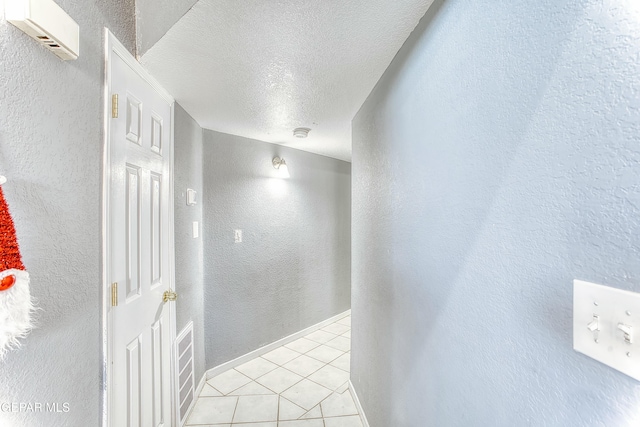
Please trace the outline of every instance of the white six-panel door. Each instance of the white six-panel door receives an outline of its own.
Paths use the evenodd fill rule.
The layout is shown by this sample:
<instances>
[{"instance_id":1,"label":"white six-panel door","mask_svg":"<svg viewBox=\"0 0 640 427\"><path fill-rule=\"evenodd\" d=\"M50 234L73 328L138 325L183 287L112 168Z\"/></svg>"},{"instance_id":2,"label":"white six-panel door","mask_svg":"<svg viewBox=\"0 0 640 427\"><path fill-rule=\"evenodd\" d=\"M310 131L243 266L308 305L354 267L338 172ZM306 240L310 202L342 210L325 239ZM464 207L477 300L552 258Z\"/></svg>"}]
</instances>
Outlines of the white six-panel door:
<instances>
[{"instance_id":1,"label":"white six-panel door","mask_svg":"<svg viewBox=\"0 0 640 427\"><path fill-rule=\"evenodd\" d=\"M115 427L149 427L172 426L172 401L171 348L174 331L172 302L163 303L163 294L173 286L171 262L173 256L172 243L171 199L172 105L165 96L148 82L134 64L120 52L111 54L108 62L110 82L107 95L117 109L117 117L108 118L108 147L106 152L109 182L106 214L108 218L106 232L108 254L106 272L109 283L117 283L117 305L108 304L107 324L108 370L108 412L109 425Z\"/></svg>"}]
</instances>

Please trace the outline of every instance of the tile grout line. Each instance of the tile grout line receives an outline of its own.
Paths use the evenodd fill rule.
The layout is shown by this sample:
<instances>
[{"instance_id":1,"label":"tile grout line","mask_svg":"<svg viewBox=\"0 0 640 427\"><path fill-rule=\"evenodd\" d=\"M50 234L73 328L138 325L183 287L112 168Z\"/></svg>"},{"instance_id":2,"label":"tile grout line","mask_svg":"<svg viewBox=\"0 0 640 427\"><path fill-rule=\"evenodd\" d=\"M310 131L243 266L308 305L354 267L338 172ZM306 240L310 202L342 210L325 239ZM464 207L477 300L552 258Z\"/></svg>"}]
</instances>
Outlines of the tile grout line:
<instances>
[{"instance_id":1,"label":"tile grout line","mask_svg":"<svg viewBox=\"0 0 640 427\"><path fill-rule=\"evenodd\" d=\"M265 385L261 383L257 383L259 384L266 388L267 389L271 391L275 394L279 396L282 394L280 393L278 393L272 389ZM253 380L256 382L257 382L257 380Z\"/></svg>"},{"instance_id":2,"label":"tile grout line","mask_svg":"<svg viewBox=\"0 0 640 427\"><path fill-rule=\"evenodd\" d=\"M251 380L251 381L240 386L226 394L224 395L226 396L230 396L231 394L232 393L249 384L249 383L255 381L249 377L238 371L235 368L231 370L233 370L240 374L241 375Z\"/></svg>"},{"instance_id":3,"label":"tile grout line","mask_svg":"<svg viewBox=\"0 0 640 427\"><path fill-rule=\"evenodd\" d=\"M351 310L349 309L330 318L273 342L236 358L207 370L205 374L208 380L228 370L245 363L257 357L262 356L277 348L284 346L296 340L310 335L351 315Z\"/></svg>"},{"instance_id":4,"label":"tile grout line","mask_svg":"<svg viewBox=\"0 0 640 427\"><path fill-rule=\"evenodd\" d=\"M297 382L286 389L281 393L279 394L281 394L293 387L304 380L305 379L319 386L331 391L331 394L335 393L337 389L335 390L331 390L330 388L323 385L309 378L312 375L321 369L329 365L329 363L325 363L325 365L312 373L308 376ZM345 384L343 383L338 387L338 388ZM286 370L286 368L282 367L282 368ZM338 369L340 368L335 368Z\"/></svg>"},{"instance_id":5,"label":"tile grout line","mask_svg":"<svg viewBox=\"0 0 640 427\"><path fill-rule=\"evenodd\" d=\"M279 367L281 366L277 365L276 366L276 367L259 375L258 377L254 378L253 378L246 374L240 371L237 372L239 372L251 379L252 379L253 382L256 382L258 378L260 378L274 371ZM262 359L266 361L268 360L264 359ZM236 369L237 371L237 368L233 368ZM272 363L274 362L269 362Z\"/></svg>"},{"instance_id":6,"label":"tile grout line","mask_svg":"<svg viewBox=\"0 0 640 427\"><path fill-rule=\"evenodd\" d=\"M300 376L304 378L306 378L311 375L312 375L327 365L329 363L321 361L317 359L312 359L319 362L324 364L324 365L307 375L305 376L299 374L293 371L292 371L284 366L281 366L281 368Z\"/></svg>"},{"instance_id":7,"label":"tile grout line","mask_svg":"<svg viewBox=\"0 0 640 427\"><path fill-rule=\"evenodd\" d=\"M324 399L320 402L319 401L318 405L320 412L320 416L321 414L323 421L323 425L324 423L324 412L322 408L322 404L329 396L328 397Z\"/></svg>"},{"instance_id":8,"label":"tile grout line","mask_svg":"<svg viewBox=\"0 0 640 427\"><path fill-rule=\"evenodd\" d=\"M296 385L306 379L311 382L330 391L331 393L320 401L313 407L318 406L319 406L320 411L323 416L321 405L321 403L335 393L337 393L337 389L333 390L331 390L331 388L325 386L309 378L312 375L325 367L330 365L331 362L342 356L342 355L334 359L330 362L326 362L316 359L311 356L307 356L324 364L324 365L308 375L301 380L297 382L281 392L279 395L280 395ZM296 374L295 372L291 371L282 365L278 365L282 368L290 372L292 372ZM344 356L348 352L343 352L342 350L336 349L337 350L342 352ZM346 371L340 369L340 368L335 367L333 368L338 369L344 372L351 373ZM309 412L312 408L309 410L300 416L302 416ZM342 387L344 384L343 382L338 388ZM291 361L285 363L288 363L296 359L292 359ZM348 379L347 381L344 383L348 383ZM322 418L324 421L324 415ZM269 387L264 386L267 388ZM297 419L300 420L300 418Z\"/></svg>"},{"instance_id":9,"label":"tile grout line","mask_svg":"<svg viewBox=\"0 0 640 427\"><path fill-rule=\"evenodd\" d=\"M331 363L329 362L324 362L312 356L309 356L308 353L312 352L320 347L325 346L340 352L345 353L349 352L351 350L344 350L326 345L327 344L321 344L303 353L299 353L299 355L307 355L307 357L310 357L320 361L324 363ZM290 362L295 359L299 357L299 356L293 359L292 359L287 362L285 362L285 364ZM342 357L340 356L339 356L335 358ZM280 365L278 366L282 366L284 365ZM334 358L332 361L335 360ZM294 351L296 350L291 350ZM267 360L269 359L264 359ZM274 363L276 362L271 362Z\"/></svg>"},{"instance_id":10,"label":"tile grout line","mask_svg":"<svg viewBox=\"0 0 640 427\"><path fill-rule=\"evenodd\" d=\"M310 357L323 363L326 363L327 364L332 362L338 358L338 357L342 357L340 356L335 357L337 358L332 359L328 362L326 362L322 360L316 358L312 356L307 356ZM345 353L344 351L343 353Z\"/></svg>"},{"instance_id":11,"label":"tile grout line","mask_svg":"<svg viewBox=\"0 0 640 427\"><path fill-rule=\"evenodd\" d=\"M238 395L236 402L236 403L233 414L231 421L231 424L233 424L233 423L237 409L239 402L239 397Z\"/></svg>"},{"instance_id":12,"label":"tile grout line","mask_svg":"<svg viewBox=\"0 0 640 427\"><path fill-rule=\"evenodd\" d=\"M344 354L342 354L331 360L327 362L317 359L312 356L307 356L323 364L323 365L311 373L306 376L303 376L286 368L284 365L289 363L303 355L306 355L306 353L300 353L300 355L286 362L282 365L279 365L271 360L270 362L275 364L279 367L287 371L302 377L303 379L307 379L312 382L325 388L330 389L322 385L313 380L309 379L309 377L320 370L329 365L334 361L346 354L347 352L337 349L334 350L339 351ZM268 374L276 370L277 368L272 370L253 380L253 381L258 382L257 380ZM283 393L290 388L302 381L302 379L281 392ZM338 369L343 372L351 373L350 372L331 365L332 368ZM268 389L274 391L262 383L261 383L258 383ZM294 351L296 350L291 350ZM308 350L311 351L313 350ZM267 360L269 359L264 359Z\"/></svg>"},{"instance_id":13,"label":"tile grout line","mask_svg":"<svg viewBox=\"0 0 640 427\"><path fill-rule=\"evenodd\" d=\"M326 326L329 327L334 324L338 324L349 328L341 334L319 329L310 334L320 331L335 336L327 341L321 342L308 338L308 336L303 336L297 339L305 339L314 343L316 346L304 352L288 347L286 343L272 350L284 349L298 354L294 358L280 364L266 358L261 355L245 363L260 359L271 363L277 367L263 373L259 376L255 378L250 377L239 370L236 367L229 369L242 376L250 381L225 394L208 382L211 378L204 382L222 395L220 396L198 396L198 399L202 397L236 397L236 405L235 405L231 423L233 426L239 403L240 395L232 396L231 394L248 385L254 382L268 390L274 395L278 395L277 404L277 416L275 423L279 426L283 420L280 420L280 405L283 399L290 401L281 395L305 379L312 383L329 391L330 393L316 404L308 411L294 402L290 403L305 411L297 420L302 420L300 417L304 416L317 405L325 427L325 418L338 418L354 415L343 415L332 417L325 417L322 408L322 403L335 394L342 394L346 391L350 391L350 379L336 388L328 387L310 378L308 378L328 366L341 372L350 374L350 369L346 370L331 364L336 360L350 353L350 347L347 351L326 344L340 337L344 338L350 341L352 338L343 336L351 332L351 327L337 322L344 320L344 317L333 323ZM280 368L302 378L279 393L276 392L262 383L258 382L259 379ZM303 355L313 360L322 364L321 366L306 375L301 375L284 366L298 359ZM326 362L307 354L321 346L325 346L342 354ZM337 391L347 383L347 388L341 393ZM245 396L268 396L264 394L250 394ZM354 416L360 416L359 412L356 407L357 414Z\"/></svg>"},{"instance_id":14,"label":"tile grout line","mask_svg":"<svg viewBox=\"0 0 640 427\"><path fill-rule=\"evenodd\" d=\"M304 408L288 399L283 397L280 394L280 398L283 399L292 404L303 410L304 412L301 416L305 415L308 411ZM297 419L293 420L281 420L283 421L295 421L301 419L298 417ZM278 424L280 421L280 420L278 420Z\"/></svg>"},{"instance_id":15,"label":"tile grout line","mask_svg":"<svg viewBox=\"0 0 640 427\"><path fill-rule=\"evenodd\" d=\"M209 386L219 393L220 393L221 396L202 396L205 397L222 397L226 396L223 392L213 386L207 382L206 382ZM200 397L199 395L198 397Z\"/></svg>"}]
</instances>

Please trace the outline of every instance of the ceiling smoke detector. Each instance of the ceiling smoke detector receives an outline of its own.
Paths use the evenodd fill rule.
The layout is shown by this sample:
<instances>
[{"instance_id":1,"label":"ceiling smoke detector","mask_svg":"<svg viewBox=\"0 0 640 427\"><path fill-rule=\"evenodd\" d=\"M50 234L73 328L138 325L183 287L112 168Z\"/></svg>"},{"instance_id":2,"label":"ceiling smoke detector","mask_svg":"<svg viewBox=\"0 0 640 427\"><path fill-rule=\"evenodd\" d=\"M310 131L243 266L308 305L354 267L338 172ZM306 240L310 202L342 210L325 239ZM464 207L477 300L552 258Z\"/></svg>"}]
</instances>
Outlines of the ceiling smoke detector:
<instances>
[{"instance_id":1,"label":"ceiling smoke detector","mask_svg":"<svg viewBox=\"0 0 640 427\"><path fill-rule=\"evenodd\" d=\"M293 130L293 135L298 138L306 138L308 135L311 129L302 127L301 127Z\"/></svg>"}]
</instances>

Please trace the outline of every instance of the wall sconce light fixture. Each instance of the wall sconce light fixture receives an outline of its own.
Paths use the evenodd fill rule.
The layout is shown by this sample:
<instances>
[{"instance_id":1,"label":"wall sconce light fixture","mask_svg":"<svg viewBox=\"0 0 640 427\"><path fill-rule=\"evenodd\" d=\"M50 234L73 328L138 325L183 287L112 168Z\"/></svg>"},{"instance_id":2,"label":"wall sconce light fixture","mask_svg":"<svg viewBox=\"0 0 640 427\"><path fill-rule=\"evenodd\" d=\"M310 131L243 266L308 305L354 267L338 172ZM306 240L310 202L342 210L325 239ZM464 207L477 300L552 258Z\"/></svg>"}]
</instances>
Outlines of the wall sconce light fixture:
<instances>
[{"instance_id":1,"label":"wall sconce light fixture","mask_svg":"<svg viewBox=\"0 0 640 427\"><path fill-rule=\"evenodd\" d=\"M272 164L275 169L279 171L281 177L285 178L289 178L290 176L288 169L288 167L284 159L277 156L272 159Z\"/></svg>"}]
</instances>

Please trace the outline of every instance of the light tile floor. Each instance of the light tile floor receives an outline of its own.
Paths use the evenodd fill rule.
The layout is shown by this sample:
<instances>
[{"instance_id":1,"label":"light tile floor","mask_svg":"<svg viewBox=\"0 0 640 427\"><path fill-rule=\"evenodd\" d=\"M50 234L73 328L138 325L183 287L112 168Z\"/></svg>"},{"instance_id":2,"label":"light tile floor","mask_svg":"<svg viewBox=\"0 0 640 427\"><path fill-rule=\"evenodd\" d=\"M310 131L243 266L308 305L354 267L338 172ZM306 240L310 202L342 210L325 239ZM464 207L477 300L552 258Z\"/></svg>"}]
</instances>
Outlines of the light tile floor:
<instances>
[{"instance_id":1,"label":"light tile floor","mask_svg":"<svg viewBox=\"0 0 640 427\"><path fill-rule=\"evenodd\" d=\"M351 317L347 316L319 330L208 380L195 404L187 422L187 426L212 427L244 426L249 427L363 427L361 420L348 387L350 364L350 335Z\"/></svg>"}]
</instances>

